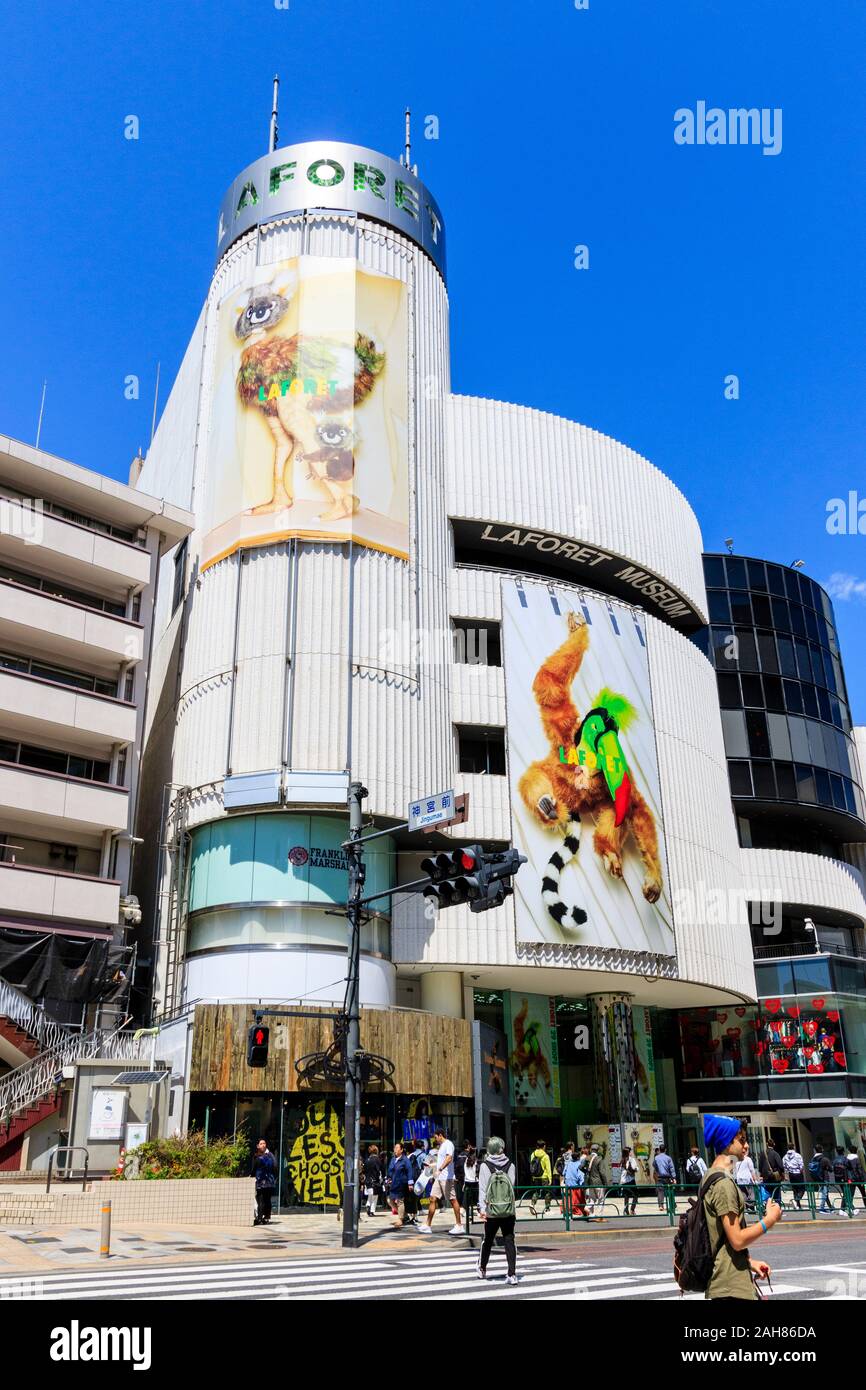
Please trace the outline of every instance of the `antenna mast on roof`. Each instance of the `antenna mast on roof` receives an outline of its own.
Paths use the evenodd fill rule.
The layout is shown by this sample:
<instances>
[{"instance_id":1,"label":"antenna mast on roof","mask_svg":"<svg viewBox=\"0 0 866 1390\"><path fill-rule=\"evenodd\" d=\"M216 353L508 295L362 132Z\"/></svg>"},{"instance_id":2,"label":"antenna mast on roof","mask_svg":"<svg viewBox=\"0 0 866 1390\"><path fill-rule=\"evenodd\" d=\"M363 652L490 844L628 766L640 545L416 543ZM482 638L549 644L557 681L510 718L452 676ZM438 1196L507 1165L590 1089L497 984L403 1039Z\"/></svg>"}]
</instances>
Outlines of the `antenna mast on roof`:
<instances>
[{"instance_id":1,"label":"antenna mast on roof","mask_svg":"<svg viewBox=\"0 0 866 1390\"><path fill-rule=\"evenodd\" d=\"M269 152L273 152L277 148L278 142L278 104L279 76L275 75L273 82L273 94L272 111L270 121L269 144Z\"/></svg>"}]
</instances>

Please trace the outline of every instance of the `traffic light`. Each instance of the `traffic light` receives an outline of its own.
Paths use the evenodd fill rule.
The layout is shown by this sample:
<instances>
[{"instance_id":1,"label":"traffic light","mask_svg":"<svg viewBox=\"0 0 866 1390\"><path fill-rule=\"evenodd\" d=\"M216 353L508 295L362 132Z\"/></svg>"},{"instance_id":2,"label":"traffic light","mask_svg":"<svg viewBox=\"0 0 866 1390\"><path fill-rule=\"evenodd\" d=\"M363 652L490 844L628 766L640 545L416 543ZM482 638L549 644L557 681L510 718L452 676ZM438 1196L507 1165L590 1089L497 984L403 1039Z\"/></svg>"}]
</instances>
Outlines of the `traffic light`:
<instances>
[{"instance_id":1,"label":"traffic light","mask_svg":"<svg viewBox=\"0 0 866 1390\"><path fill-rule=\"evenodd\" d=\"M250 1068L265 1067L268 1061L269 1035L269 1027L259 1024L255 1024L248 1030L247 1063Z\"/></svg>"},{"instance_id":2,"label":"traffic light","mask_svg":"<svg viewBox=\"0 0 866 1390\"><path fill-rule=\"evenodd\" d=\"M500 905L513 891L510 880L527 858L512 848L504 851L486 852L477 844L453 851L440 853L421 860L421 869L429 875L431 882L422 889L422 895L435 900L441 908L468 902L471 912L478 913Z\"/></svg>"},{"instance_id":3,"label":"traffic light","mask_svg":"<svg viewBox=\"0 0 866 1390\"><path fill-rule=\"evenodd\" d=\"M481 893L483 885L480 874L484 856L481 846L474 845L463 848L430 856L421 861L421 870L429 875L431 883L422 889L422 895L435 900L441 908L471 901Z\"/></svg>"},{"instance_id":4,"label":"traffic light","mask_svg":"<svg viewBox=\"0 0 866 1390\"><path fill-rule=\"evenodd\" d=\"M506 897L513 894L511 878L528 859L512 847L506 850L488 853L483 856L482 879L482 892L478 898L470 903L470 910L475 913L482 912L502 904Z\"/></svg>"}]
</instances>

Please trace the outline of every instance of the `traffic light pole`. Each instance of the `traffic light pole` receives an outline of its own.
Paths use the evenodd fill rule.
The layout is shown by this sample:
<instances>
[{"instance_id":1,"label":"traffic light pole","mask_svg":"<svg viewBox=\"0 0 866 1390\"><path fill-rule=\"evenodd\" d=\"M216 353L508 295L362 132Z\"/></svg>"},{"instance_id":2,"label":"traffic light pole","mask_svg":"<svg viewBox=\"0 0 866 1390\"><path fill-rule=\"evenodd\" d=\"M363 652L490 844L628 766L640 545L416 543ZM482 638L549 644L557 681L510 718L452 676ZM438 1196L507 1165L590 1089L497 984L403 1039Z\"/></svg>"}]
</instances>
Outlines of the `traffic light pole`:
<instances>
[{"instance_id":1,"label":"traffic light pole","mask_svg":"<svg viewBox=\"0 0 866 1390\"><path fill-rule=\"evenodd\" d=\"M344 1168L342 1246L346 1248L358 1248L360 1174L359 1139L360 1135L361 1083L358 1062L360 1047L359 976L360 962L360 935L362 908L362 895L365 873L361 840L362 822L362 803L368 792L359 781L353 781L349 787L349 838L346 844L349 875L349 894L347 906L348 955L345 1011L347 1019L344 1140L345 1153Z\"/></svg>"}]
</instances>

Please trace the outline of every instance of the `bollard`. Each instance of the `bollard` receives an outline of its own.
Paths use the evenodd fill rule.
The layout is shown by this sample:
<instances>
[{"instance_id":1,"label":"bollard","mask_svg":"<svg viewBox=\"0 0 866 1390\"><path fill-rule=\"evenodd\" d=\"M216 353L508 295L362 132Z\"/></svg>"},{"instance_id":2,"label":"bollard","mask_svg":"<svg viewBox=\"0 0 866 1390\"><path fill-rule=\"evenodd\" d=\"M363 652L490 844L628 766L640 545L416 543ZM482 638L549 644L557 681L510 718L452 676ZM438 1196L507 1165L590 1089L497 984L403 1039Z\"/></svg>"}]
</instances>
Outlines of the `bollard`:
<instances>
[{"instance_id":1,"label":"bollard","mask_svg":"<svg viewBox=\"0 0 866 1390\"><path fill-rule=\"evenodd\" d=\"M100 1248L99 1253L100 1258L108 1258L110 1251L111 1215L111 1201L109 1200L102 1205L101 1210Z\"/></svg>"}]
</instances>

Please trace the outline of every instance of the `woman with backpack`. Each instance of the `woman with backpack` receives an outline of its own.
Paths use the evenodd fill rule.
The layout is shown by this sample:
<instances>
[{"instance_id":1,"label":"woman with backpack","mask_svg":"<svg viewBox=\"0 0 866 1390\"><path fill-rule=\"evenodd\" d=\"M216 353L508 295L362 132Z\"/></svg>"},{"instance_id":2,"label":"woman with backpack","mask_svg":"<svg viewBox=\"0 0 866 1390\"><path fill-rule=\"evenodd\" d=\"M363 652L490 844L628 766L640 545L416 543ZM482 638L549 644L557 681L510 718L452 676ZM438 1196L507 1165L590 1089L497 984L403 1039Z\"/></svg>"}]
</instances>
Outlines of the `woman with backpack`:
<instances>
[{"instance_id":1,"label":"woman with backpack","mask_svg":"<svg viewBox=\"0 0 866 1390\"><path fill-rule=\"evenodd\" d=\"M514 1186L516 1178L514 1163L504 1154L504 1141L492 1135L487 1142L486 1154L478 1166L479 1180L478 1215L484 1223L484 1233L477 1270L478 1278L486 1279L486 1270L497 1233L502 1234L507 1263L507 1283L517 1285L516 1252L514 1237L516 1210Z\"/></svg>"},{"instance_id":2,"label":"woman with backpack","mask_svg":"<svg viewBox=\"0 0 866 1390\"><path fill-rule=\"evenodd\" d=\"M746 1125L731 1116L704 1115L704 1139L707 1150L715 1154L715 1159L701 1181L698 1200L688 1215L682 1217L675 1245L675 1275L682 1291L703 1289L708 1300L757 1300L755 1280L769 1278L770 1268L765 1262L751 1260L748 1249L772 1228L781 1217L781 1206L769 1200L763 1218L747 1226L745 1219L745 1197L732 1171L747 1152Z\"/></svg>"}]
</instances>

